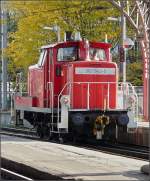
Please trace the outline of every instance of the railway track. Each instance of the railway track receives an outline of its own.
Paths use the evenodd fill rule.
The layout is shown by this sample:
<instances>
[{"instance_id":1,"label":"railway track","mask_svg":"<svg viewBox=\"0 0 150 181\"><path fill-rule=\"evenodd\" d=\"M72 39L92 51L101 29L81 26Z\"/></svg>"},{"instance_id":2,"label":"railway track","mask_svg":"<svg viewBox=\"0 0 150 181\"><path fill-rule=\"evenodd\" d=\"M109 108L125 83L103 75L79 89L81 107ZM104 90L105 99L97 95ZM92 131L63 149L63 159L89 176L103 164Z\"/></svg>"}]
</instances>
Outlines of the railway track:
<instances>
[{"instance_id":1,"label":"railway track","mask_svg":"<svg viewBox=\"0 0 150 181\"><path fill-rule=\"evenodd\" d=\"M87 140L89 141L83 142L79 142L75 143L69 142L64 144L80 147L87 149L104 152L109 154L113 154L117 155L124 156L137 159L146 160L146 161L149 160L149 148L147 147L135 145L130 145L118 143L102 142ZM2 134L8 135L11 136L16 136L20 137L34 140L41 141L41 139L37 136L35 131L12 128L2 128L1 133ZM42 139L42 141L49 141L48 139ZM53 142L58 143L57 141L50 141Z\"/></svg>"},{"instance_id":2,"label":"railway track","mask_svg":"<svg viewBox=\"0 0 150 181\"><path fill-rule=\"evenodd\" d=\"M36 131L28 129L18 128L3 127L2 129L1 127L1 131L0 133L6 135L12 136L16 136L20 137L25 138L36 140L41 140L40 137L39 138L36 134Z\"/></svg>"},{"instance_id":3,"label":"railway track","mask_svg":"<svg viewBox=\"0 0 150 181\"><path fill-rule=\"evenodd\" d=\"M0 181L1 180L34 180L66 180L64 179L58 176L56 176L47 172L42 171L30 166L23 163L13 161L2 157L1 160L2 161L1 166L2 166L0 171L1 173ZM71 178L70 181L74 181ZM69 181L70 180L68 178L67 180Z\"/></svg>"},{"instance_id":4,"label":"railway track","mask_svg":"<svg viewBox=\"0 0 150 181\"><path fill-rule=\"evenodd\" d=\"M7 131L11 133L12 131L12 133L23 134L31 136L36 136L36 131L32 129L16 128L8 127L5 127L1 128L1 131Z\"/></svg>"},{"instance_id":5,"label":"railway track","mask_svg":"<svg viewBox=\"0 0 150 181\"><path fill-rule=\"evenodd\" d=\"M109 154L109 153L117 155L124 156L131 158L139 159L148 161L149 159L149 149L147 147L143 147L132 145L128 145L116 143L113 144L109 142L102 142L104 143L96 144L92 143L88 144L90 143L85 144L86 146L82 145L84 146L81 147L86 148L90 149L91 148L97 151L101 151Z\"/></svg>"},{"instance_id":6,"label":"railway track","mask_svg":"<svg viewBox=\"0 0 150 181\"><path fill-rule=\"evenodd\" d=\"M17 173L13 171L7 170L9 169L1 168L1 179L4 180L26 180L30 181L34 180L30 178L23 175Z\"/></svg>"}]
</instances>

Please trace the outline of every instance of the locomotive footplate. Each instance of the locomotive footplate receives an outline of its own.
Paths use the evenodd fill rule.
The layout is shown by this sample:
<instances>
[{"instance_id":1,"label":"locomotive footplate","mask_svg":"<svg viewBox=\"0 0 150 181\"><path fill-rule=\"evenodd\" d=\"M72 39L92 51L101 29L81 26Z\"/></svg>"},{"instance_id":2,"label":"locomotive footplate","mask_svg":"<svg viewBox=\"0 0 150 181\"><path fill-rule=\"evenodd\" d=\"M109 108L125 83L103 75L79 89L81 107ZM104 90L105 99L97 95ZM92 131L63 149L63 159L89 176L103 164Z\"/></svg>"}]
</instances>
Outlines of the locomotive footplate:
<instances>
[{"instance_id":1,"label":"locomotive footplate","mask_svg":"<svg viewBox=\"0 0 150 181\"><path fill-rule=\"evenodd\" d=\"M112 141L117 139L118 133L118 127L122 127L125 132L127 131L127 125L129 121L129 119L127 115L127 110L109 111L110 110L105 111L101 110L91 110L89 111L70 111L69 114L69 131L73 136L74 137L80 138L85 140L90 138L98 140L110 140Z\"/></svg>"}]
</instances>

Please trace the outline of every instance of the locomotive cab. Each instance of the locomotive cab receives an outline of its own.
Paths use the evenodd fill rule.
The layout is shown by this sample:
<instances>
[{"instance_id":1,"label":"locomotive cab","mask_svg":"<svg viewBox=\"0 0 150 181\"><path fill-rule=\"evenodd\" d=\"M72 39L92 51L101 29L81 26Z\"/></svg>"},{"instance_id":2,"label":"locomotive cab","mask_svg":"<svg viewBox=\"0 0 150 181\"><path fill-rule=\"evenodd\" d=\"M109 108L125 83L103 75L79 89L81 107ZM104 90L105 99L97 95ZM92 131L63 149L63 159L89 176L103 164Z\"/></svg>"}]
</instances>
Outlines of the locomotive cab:
<instances>
[{"instance_id":1,"label":"locomotive cab","mask_svg":"<svg viewBox=\"0 0 150 181\"><path fill-rule=\"evenodd\" d=\"M25 97L19 95L15 96L16 124L21 119L27 119L37 130L38 134L42 137L45 135L62 135L66 134L71 136L97 139L113 139L117 137L116 131L117 131L116 127L119 126L126 129L129 121L127 114L127 109L118 108L118 69L116 63L112 62L110 54L110 49L111 45L107 43L91 42L87 41L67 41L41 47L41 52L38 63L29 67L28 76L28 95Z\"/></svg>"}]
</instances>

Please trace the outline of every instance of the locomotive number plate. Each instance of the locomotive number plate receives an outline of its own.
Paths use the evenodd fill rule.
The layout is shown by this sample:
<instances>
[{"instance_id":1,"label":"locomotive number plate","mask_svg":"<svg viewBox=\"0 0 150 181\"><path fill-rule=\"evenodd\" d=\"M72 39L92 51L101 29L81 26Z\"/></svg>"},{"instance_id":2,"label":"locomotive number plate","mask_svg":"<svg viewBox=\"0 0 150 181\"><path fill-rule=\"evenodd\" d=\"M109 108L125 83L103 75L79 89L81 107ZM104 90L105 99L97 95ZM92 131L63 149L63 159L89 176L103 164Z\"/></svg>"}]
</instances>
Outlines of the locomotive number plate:
<instances>
[{"instance_id":1,"label":"locomotive number plate","mask_svg":"<svg viewBox=\"0 0 150 181\"><path fill-rule=\"evenodd\" d=\"M81 68L77 67L79 68L75 68L75 74L83 74L98 75L115 75L115 68L83 68L79 67Z\"/></svg>"}]
</instances>

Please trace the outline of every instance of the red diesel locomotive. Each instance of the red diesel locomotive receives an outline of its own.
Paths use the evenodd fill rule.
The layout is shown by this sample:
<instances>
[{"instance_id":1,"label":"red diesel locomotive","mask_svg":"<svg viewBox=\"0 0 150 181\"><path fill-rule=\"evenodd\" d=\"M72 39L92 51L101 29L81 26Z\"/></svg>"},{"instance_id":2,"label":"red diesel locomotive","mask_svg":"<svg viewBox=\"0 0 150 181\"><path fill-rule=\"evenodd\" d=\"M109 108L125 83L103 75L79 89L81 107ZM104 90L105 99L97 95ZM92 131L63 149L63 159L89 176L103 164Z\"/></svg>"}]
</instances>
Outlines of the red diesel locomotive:
<instances>
[{"instance_id":1,"label":"red diesel locomotive","mask_svg":"<svg viewBox=\"0 0 150 181\"><path fill-rule=\"evenodd\" d=\"M94 42L90 42L86 40L69 40L71 41L66 41L41 47L41 52L38 63L29 67L28 76L28 94L24 96L17 94L15 96L15 102L16 124L19 124L21 120L25 119L37 129L37 133L41 137L47 136L51 137L58 136L60 139L67 135L71 138L82 138L86 139L90 138L97 139L108 139L110 140L116 138L116 130L118 126L121 127L126 128L129 121L126 109L119 109L117 105L118 99L117 95L118 87L118 69L116 63L112 62L111 58L110 49L111 45L107 43Z\"/></svg>"}]
</instances>

